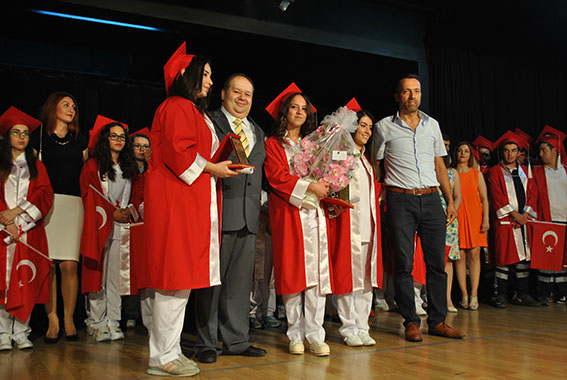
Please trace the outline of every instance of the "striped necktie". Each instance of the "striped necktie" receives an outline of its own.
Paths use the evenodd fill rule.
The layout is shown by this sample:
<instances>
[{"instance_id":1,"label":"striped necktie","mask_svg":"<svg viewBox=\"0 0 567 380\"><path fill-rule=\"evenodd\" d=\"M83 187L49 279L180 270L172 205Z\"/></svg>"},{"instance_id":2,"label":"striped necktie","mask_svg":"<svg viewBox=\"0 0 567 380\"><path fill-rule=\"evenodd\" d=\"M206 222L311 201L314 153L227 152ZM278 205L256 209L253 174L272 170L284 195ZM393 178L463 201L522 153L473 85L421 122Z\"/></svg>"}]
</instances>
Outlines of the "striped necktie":
<instances>
[{"instance_id":1,"label":"striped necktie","mask_svg":"<svg viewBox=\"0 0 567 380\"><path fill-rule=\"evenodd\" d=\"M240 135L240 140L241 142L247 157L249 156L249 143L246 135L243 129L242 124L242 119L236 118L233 122L235 125L235 132L239 137Z\"/></svg>"}]
</instances>

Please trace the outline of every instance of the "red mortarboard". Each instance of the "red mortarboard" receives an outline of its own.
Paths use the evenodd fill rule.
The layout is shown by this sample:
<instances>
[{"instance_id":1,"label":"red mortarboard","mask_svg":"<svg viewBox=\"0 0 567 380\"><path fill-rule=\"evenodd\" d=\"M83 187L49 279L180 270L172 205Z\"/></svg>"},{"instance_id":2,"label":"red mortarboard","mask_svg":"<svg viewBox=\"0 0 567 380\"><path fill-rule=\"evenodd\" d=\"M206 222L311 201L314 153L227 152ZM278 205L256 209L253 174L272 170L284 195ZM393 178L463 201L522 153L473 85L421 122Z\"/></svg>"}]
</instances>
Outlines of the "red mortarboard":
<instances>
[{"instance_id":1,"label":"red mortarboard","mask_svg":"<svg viewBox=\"0 0 567 380\"><path fill-rule=\"evenodd\" d=\"M129 136L133 139L137 135L144 135L148 137L150 136L150 130L146 127L144 127L144 128L133 133Z\"/></svg>"},{"instance_id":2,"label":"red mortarboard","mask_svg":"<svg viewBox=\"0 0 567 380\"><path fill-rule=\"evenodd\" d=\"M276 97L266 108L267 112L271 115L274 120L277 120L279 112L282 106L290 95L294 93L303 93L293 81L289 86ZM316 113L316 108L312 105L311 105L313 113Z\"/></svg>"},{"instance_id":3,"label":"red mortarboard","mask_svg":"<svg viewBox=\"0 0 567 380\"><path fill-rule=\"evenodd\" d=\"M529 134L525 132L519 128L515 128L513 132L517 135L522 138L529 144L531 144L533 140L533 137Z\"/></svg>"},{"instance_id":4,"label":"red mortarboard","mask_svg":"<svg viewBox=\"0 0 567 380\"><path fill-rule=\"evenodd\" d=\"M345 106L349 109L355 112L358 112L362 110L361 106L359 104L355 98L354 96Z\"/></svg>"},{"instance_id":5,"label":"red mortarboard","mask_svg":"<svg viewBox=\"0 0 567 380\"><path fill-rule=\"evenodd\" d=\"M567 154L564 145L564 141L566 137L566 133L558 130L548 125L545 125L537 140L539 144L539 142L546 142L555 147L558 151L560 155L561 160L564 164L567 163Z\"/></svg>"},{"instance_id":6,"label":"red mortarboard","mask_svg":"<svg viewBox=\"0 0 567 380\"><path fill-rule=\"evenodd\" d=\"M164 67L164 76L165 80L166 92L169 94L171 86L175 80L180 74L181 70L187 67L190 63L194 56L195 55L186 55L186 42L184 42L175 52L170 58Z\"/></svg>"},{"instance_id":7,"label":"red mortarboard","mask_svg":"<svg viewBox=\"0 0 567 380\"><path fill-rule=\"evenodd\" d=\"M473 142L472 145L476 148L486 147L487 148L492 152L495 148L494 143L482 136L478 136Z\"/></svg>"},{"instance_id":8,"label":"red mortarboard","mask_svg":"<svg viewBox=\"0 0 567 380\"><path fill-rule=\"evenodd\" d=\"M527 149L529 144L524 138L509 130L504 133L493 145L500 148L508 143L513 143L517 145L520 149L523 148Z\"/></svg>"},{"instance_id":9,"label":"red mortarboard","mask_svg":"<svg viewBox=\"0 0 567 380\"><path fill-rule=\"evenodd\" d=\"M0 134L3 135L7 134L11 128L15 125L19 124L24 125L28 127L30 133L42 124L40 121L30 116L13 106L12 106L0 116Z\"/></svg>"},{"instance_id":10,"label":"red mortarboard","mask_svg":"<svg viewBox=\"0 0 567 380\"><path fill-rule=\"evenodd\" d=\"M88 147L91 154L94 152L94 149L98 140L100 133L104 127L110 123L120 123L127 131L128 125L100 115L98 115L96 119L93 127L88 134L90 134Z\"/></svg>"}]
</instances>

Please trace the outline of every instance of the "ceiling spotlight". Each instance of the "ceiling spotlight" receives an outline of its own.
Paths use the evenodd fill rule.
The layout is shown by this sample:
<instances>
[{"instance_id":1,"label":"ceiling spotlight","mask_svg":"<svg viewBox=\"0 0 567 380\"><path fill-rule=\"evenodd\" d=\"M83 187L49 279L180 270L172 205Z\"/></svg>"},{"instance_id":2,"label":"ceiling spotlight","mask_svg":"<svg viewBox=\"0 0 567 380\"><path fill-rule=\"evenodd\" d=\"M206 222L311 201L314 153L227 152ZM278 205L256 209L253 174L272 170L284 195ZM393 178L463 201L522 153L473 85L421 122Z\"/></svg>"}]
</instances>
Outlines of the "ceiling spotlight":
<instances>
[{"instance_id":1,"label":"ceiling spotlight","mask_svg":"<svg viewBox=\"0 0 567 380\"><path fill-rule=\"evenodd\" d=\"M291 3L292 3L296 0L283 0L285 1L281 1L279 5L279 9L283 12L285 12Z\"/></svg>"}]
</instances>

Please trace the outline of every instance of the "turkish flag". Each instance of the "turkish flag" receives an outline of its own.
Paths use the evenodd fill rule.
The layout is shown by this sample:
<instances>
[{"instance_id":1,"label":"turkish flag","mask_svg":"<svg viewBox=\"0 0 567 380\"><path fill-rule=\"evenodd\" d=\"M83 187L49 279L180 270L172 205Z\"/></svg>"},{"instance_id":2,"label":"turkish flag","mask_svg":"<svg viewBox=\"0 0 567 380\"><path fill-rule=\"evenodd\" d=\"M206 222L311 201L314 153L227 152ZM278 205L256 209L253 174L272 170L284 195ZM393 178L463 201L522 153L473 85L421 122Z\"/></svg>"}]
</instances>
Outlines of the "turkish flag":
<instances>
[{"instance_id":1,"label":"turkish flag","mask_svg":"<svg viewBox=\"0 0 567 380\"><path fill-rule=\"evenodd\" d=\"M93 260L97 262L101 261L103 249L113 227L113 214L116 209L109 200L104 197L90 184L85 200L85 206L80 253L85 257Z\"/></svg>"},{"instance_id":2,"label":"turkish flag","mask_svg":"<svg viewBox=\"0 0 567 380\"><path fill-rule=\"evenodd\" d=\"M36 303L47 303L49 300L49 284L48 277L50 269L50 261L33 251L21 242L17 242L16 244L10 279L10 283L6 307L6 311L22 321L27 321Z\"/></svg>"},{"instance_id":3,"label":"turkish flag","mask_svg":"<svg viewBox=\"0 0 567 380\"><path fill-rule=\"evenodd\" d=\"M131 267L130 276L130 280L132 291L137 293L138 289L142 289L148 287L144 282L149 271L145 251L145 229L143 221L142 223L138 223L130 224L130 263Z\"/></svg>"},{"instance_id":4,"label":"turkish flag","mask_svg":"<svg viewBox=\"0 0 567 380\"><path fill-rule=\"evenodd\" d=\"M565 247L565 236L566 226L562 224L546 222L537 222L529 221L529 231L531 255L531 268L536 269L560 271L562 270Z\"/></svg>"}]
</instances>

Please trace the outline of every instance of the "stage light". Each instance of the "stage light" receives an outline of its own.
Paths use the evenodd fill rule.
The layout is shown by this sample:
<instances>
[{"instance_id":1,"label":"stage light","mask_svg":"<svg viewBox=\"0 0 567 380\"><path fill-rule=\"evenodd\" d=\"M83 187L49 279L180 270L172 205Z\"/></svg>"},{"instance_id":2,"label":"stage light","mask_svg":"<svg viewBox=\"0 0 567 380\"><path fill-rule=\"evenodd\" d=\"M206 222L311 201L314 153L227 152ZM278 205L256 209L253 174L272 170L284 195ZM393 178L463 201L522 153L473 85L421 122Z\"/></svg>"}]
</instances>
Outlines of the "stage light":
<instances>
[{"instance_id":1,"label":"stage light","mask_svg":"<svg viewBox=\"0 0 567 380\"><path fill-rule=\"evenodd\" d=\"M279 5L279 9L283 12L285 12L291 3L292 3L296 0L283 0L285 1L281 1Z\"/></svg>"},{"instance_id":2,"label":"stage light","mask_svg":"<svg viewBox=\"0 0 567 380\"><path fill-rule=\"evenodd\" d=\"M41 10L32 10L33 12L45 15L77 20L98 23L117 26L139 29L153 31L162 31L162 29L153 27L135 24L114 21L96 18L68 14Z\"/></svg>"}]
</instances>

